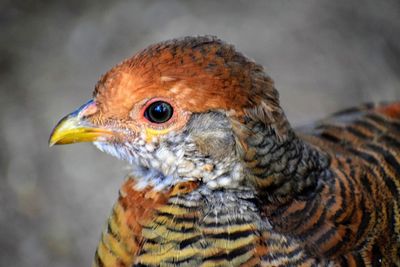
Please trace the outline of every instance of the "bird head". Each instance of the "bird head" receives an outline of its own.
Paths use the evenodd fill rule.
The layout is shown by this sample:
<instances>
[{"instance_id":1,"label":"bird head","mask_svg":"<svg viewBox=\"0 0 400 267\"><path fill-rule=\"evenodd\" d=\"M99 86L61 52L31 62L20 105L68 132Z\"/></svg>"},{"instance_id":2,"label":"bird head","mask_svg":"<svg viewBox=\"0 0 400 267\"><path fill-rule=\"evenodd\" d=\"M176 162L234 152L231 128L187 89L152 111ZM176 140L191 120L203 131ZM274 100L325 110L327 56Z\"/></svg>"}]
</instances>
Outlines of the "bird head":
<instances>
[{"instance_id":1,"label":"bird head","mask_svg":"<svg viewBox=\"0 0 400 267\"><path fill-rule=\"evenodd\" d=\"M223 187L236 186L244 181L246 174L245 156L250 152L248 146L249 138L257 138L252 126L260 123L273 130L274 138L280 139L285 138L288 129L285 117L279 105L278 94L271 79L263 73L263 68L236 51L233 47L214 37L187 37L154 44L116 66L101 77L94 90L93 99L61 120L54 129L49 140L50 145L84 142L92 142L101 150L131 163L139 187L153 186L160 189L184 180L196 180L207 184L211 187Z\"/></svg>"}]
</instances>

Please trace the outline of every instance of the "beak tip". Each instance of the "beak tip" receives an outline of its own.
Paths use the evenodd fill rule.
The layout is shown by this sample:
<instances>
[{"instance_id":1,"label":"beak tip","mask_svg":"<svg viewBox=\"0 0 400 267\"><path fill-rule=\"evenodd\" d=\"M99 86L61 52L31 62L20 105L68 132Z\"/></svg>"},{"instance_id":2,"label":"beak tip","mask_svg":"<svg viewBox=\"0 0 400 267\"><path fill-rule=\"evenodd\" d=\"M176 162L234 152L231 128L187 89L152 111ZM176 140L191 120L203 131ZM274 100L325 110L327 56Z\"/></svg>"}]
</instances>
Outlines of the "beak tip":
<instances>
[{"instance_id":1,"label":"beak tip","mask_svg":"<svg viewBox=\"0 0 400 267\"><path fill-rule=\"evenodd\" d=\"M59 140L55 138L55 132L57 128L58 124L52 131L48 140L48 146L50 147L54 147L52 146L56 145Z\"/></svg>"},{"instance_id":2,"label":"beak tip","mask_svg":"<svg viewBox=\"0 0 400 267\"><path fill-rule=\"evenodd\" d=\"M49 148L54 147L52 146L57 145L58 141L59 140L54 139L53 133L49 138L48 143Z\"/></svg>"}]
</instances>

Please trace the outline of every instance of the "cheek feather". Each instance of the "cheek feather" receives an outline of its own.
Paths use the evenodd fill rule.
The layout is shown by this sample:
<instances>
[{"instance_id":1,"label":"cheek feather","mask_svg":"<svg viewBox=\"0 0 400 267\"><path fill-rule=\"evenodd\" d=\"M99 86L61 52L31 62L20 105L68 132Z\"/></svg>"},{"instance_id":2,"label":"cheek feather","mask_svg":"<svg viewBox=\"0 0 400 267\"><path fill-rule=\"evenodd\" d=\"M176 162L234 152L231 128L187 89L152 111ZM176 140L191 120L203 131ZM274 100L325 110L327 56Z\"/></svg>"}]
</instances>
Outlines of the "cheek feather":
<instances>
[{"instance_id":1,"label":"cheek feather","mask_svg":"<svg viewBox=\"0 0 400 267\"><path fill-rule=\"evenodd\" d=\"M106 153L119 159L128 161L130 164L139 165L137 155L134 154L134 151L128 143L126 143L123 145L111 144L104 142L94 142L93 144L101 151Z\"/></svg>"}]
</instances>

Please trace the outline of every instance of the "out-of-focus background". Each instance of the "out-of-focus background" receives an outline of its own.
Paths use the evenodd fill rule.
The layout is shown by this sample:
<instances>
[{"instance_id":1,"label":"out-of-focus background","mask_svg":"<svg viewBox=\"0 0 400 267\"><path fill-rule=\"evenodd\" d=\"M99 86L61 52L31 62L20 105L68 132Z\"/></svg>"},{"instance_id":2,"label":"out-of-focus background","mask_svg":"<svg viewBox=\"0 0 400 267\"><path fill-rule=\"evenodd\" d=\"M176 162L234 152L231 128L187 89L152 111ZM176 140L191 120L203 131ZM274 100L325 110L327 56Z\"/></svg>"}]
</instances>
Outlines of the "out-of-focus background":
<instances>
[{"instance_id":1,"label":"out-of-focus background","mask_svg":"<svg viewBox=\"0 0 400 267\"><path fill-rule=\"evenodd\" d=\"M339 109L359 104L363 102L400 99L400 4L398 0L374 1L327 1L315 0L289 1L284 0L246 1L100 1L78 0L53 1L47 0L1 0L0 8L0 266L89 266L102 229L127 170L126 165L98 151L89 144L48 148L47 142L51 129L59 119L89 99L98 77L119 61L154 42L187 35L214 34L235 45L238 49L265 66L266 71L274 78L289 119L296 125L312 121Z\"/></svg>"}]
</instances>

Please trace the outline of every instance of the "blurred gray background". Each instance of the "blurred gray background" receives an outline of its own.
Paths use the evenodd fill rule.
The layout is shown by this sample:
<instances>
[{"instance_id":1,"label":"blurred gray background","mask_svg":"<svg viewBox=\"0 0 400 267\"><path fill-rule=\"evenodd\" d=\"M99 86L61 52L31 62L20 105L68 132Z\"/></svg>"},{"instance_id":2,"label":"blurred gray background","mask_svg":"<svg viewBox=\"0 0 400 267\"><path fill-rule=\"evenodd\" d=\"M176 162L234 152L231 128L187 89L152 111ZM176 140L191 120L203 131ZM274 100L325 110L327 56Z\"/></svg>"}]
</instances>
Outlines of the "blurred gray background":
<instances>
[{"instance_id":1,"label":"blurred gray background","mask_svg":"<svg viewBox=\"0 0 400 267\"><path fill-rule=\"evenodd\" d=\"M89 144L47 148L47 142L51 129L60 118L82 104L90 97L98 77L119 61L151 43L174 37L202 34L214 34L236 45L238 49L265 66L266 71L274 78L289 119L296 125L312 121L339 109L359 104L363 102L400 99L400 1L333 1L309 0L285 1L106 1L70 0L60 1L38 0L4 1L0 3L0 224L0 266L89 266L102 229L127 170L126 165L98 151Z\"/></svg>"}]
</instances>

